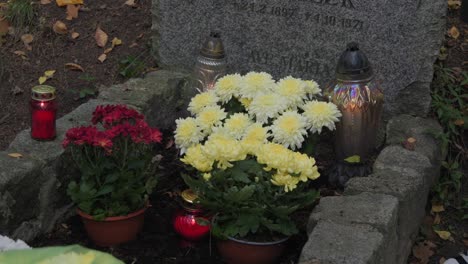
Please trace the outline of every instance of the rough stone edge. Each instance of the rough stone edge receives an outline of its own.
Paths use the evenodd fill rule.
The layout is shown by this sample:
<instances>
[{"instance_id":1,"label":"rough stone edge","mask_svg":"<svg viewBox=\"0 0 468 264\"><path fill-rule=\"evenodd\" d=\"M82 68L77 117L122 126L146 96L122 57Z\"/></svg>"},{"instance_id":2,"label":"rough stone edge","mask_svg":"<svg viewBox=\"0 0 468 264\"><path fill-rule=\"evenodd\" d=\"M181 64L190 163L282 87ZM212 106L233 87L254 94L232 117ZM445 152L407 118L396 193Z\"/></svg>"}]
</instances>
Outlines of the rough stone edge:
<instances>
[{"instance_id":1,"label":"rough stone edge","mask_svg":"<svg viewBox=\"0 0 468 264\"><path fill-rule=\"evenodd\" d=\"M30 128L20 132L4 152L7 153L20 152L35 159L42 164L38 173L41 177L39 191L37 195L40 202L37 206L39 213L35 218L23 219L19 220L16 228L9 230L1 230L2 234L14 237L28 242L40 235L51 231L55 224L59 221L71 216L74 212L69 212L73 205L68 201L57 201L56 191L63 186L57 177L57 167L59 162L65 151L59 151L49 157L41 154L41 145L38 151L32 151L24 146L24 139L29 138ZM57 138L53 141L52 145L60 145L68 128L79 125L90 125L90 118L86 121L77 118L77 110L90 105L94 106L104 104L113 104L126 103L98 96L98 99L93 99L81 105L71 112L57 120ZM162 70L161 74L172 75L171 78L183 78L183 76L187 76L187 72L167 71ZM143 111L151 111L151 107L139 107L128 104L129 106ZM130 79L128 82L135 84L145 78ZM152 94L152 97L145 98L145 103L148 105L156 94ZM0 195L0 207L4 199L15 198ZM158 72L147 74L150 78L158 75ZM30 173L38 168L34 167L26 173ZM56 205L60 203L60 207L51 207L51 205Z\"/></svg>"},{"instance_id":2,"label":"rough stone edge","mask_svg":"<svg viewBox=\"0 0 468 264\"><path fill-rule=\"evenodd\" d=\"M378 255L381 256L388 256L388 252L395 252L393 259L384 257L378 260L374 258L369 258L361 263L383 263L394 264L392 263L402 264L406 263L407 258L410 252L412 243L414 242L414 237L398 237L399 240L397 244L392 244L392 241L388 240L391 237L383 235L383 243L387 247L382 247L377 244L373 247L379 250ZM422 156L428 160L430 164L431 170L425 170L422 172L415 171L415 169L410 167L408 168L398 168L398 164L391 164L391 166L379 168L374 168L374 173L375 173L389 169L396 169L397 171L414 173L419 174L423 181L432 185L438 177L440 168L440 160L430 160L431 156L424 153L420 153L416 152L418 156ZM315 230L313 227L307 229L312 231L306 244L302 250L299 264L308 264L316 262L319 263L336 264L340 263L327 258L323 259L314 259L310 254L306 257L305 251L309 245L320 244L322 241L311 241ZM429 189L423 190L424 194L419 201L422 208L425 208L426 203ZM441 149L440 142L434 141L427 144L433 144L429 147L436 149ZM351 194L345 191L345 195L352 195L365 192L367 190L363 190L357 193L355 192ZM312 224L317 226L326 220L320 220L317 222L312 222ZM381 153L387 148L395 147L394 141L393 144L384 148ZM418 231L418 226L412 230L416 234ZM393 195L393 197L399 199L398 195ZM333 230L330 230L330 237L333 233ZM422 218L415 221L422 222ZM401 218L400 214L397 218ZM399 118L397 116L393 118ZM322 255L319 252L318 255Z\"/></svg>"}]
</instances>

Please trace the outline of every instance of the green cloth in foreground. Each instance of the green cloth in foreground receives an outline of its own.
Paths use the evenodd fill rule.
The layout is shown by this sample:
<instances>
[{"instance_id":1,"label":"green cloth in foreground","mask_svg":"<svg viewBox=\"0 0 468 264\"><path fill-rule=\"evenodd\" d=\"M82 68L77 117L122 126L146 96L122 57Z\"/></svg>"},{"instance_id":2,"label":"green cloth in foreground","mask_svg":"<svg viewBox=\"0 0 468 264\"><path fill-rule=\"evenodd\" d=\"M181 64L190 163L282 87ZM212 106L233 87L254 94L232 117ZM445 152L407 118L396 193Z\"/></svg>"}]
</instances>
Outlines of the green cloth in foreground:
<instances>
[{"instance_id":1,"label":"green cloth in foreground","mask_svg":"<svg viewBox=\"0 0 468 264\"><path fill-rule=\"evenodd\" d=\"M35 249L12 250L0 253L0 264L123 264L125 263L117 259L110 254L85 248L78 245L74 245L70 246L37 248Z\"/></svg>"}]
</instances>

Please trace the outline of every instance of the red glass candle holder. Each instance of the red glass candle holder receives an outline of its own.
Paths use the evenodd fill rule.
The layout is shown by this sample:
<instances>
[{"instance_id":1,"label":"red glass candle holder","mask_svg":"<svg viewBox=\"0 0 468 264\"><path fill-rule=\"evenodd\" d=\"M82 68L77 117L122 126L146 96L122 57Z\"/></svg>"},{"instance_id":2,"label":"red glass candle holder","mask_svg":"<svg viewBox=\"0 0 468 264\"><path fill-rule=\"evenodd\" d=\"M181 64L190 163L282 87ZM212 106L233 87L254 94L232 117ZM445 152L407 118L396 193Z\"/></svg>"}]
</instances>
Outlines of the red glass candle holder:
<instances>
[{"instance_id":1,"label":"red glass candle holder","mask_svg":"<svg viewBox=\"0 0 468 264\"><path fill-rule=\"evenodd\" d=\"M55 88L50 86L44 85L40 85L32 88L32 95L30 103L31 113L31 138L38 140L51 140L55 139L56 135L56 120L57 104L55 99L56 95Z\"/></svg>"},{"instance_id":2,"label":"red glass candle holder","mask_svg":"<svg viewBox=\"0 0 468 264\"><path fill-rule=\"evenodd\" d=\"M181 196L183 201L181 202L182 208L178 210L175 214L173 221L173 226L175 231L185 239L191 241L197 241L201 239L210 232L210 225L203 225L199 224L199 220L205 220L208 224L209 220L209 217L205 215L202 209L193 204L193 202L197 197L195 193L189 189L182 192Z\"/></svg>"}]
</instances>

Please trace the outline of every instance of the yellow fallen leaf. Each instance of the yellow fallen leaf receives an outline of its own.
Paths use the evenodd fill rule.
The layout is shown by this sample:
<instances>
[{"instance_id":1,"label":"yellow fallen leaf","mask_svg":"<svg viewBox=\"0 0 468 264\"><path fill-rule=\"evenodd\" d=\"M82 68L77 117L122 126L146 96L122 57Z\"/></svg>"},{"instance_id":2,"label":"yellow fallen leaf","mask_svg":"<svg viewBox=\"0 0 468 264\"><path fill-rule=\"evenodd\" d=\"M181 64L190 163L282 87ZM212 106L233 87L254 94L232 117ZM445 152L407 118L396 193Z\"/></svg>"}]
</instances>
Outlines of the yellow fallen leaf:
<instances>
[{"instance_id":1,"label":"yellow fallen leaf","mask_svg":"<svg viewBox=\"0 0 468 264\"><path fill-rule=\"evenodd\" d=\"M9 153L8 156L15 158L21 158L24 156L22 154L18 153Z\"/></svg>"},{"instance_id":2,"label":"yellow fallen leaf","mask_svg":"<svg viewBox=\"0 0 468 264\"><path fill-rule=\"evenodd\" d=\"M63 6L73 4L83 4L83 0L56 0L57 5L59 6Z\"/></svg>"},{"instance_id":3,"label":"yellow fallen leaf","mask_svg":"<svg viewBox=\"0 0 468 264\"><path fill-rule=\"evenodd\" d=\"M95 33L95 39L98 46L104 48L107 43L108 39L108 35L98 26Z\"/></svg>"},{"instance_id":4,"label":"yellow fallen leaf","mask_svg":"<svg viewBox=\"0 0 468 264\"><path fill-rule=\"evenodd\" d=\"M432 207L431 211L435 213L439 213L445 211L445 209L443 205L432 205Z\"/></svg>"},{"instance_id":5,"label":"yellow fallen leaf","mask_svg":"<svg viewBox=\"0 0 468 264\"><path fill-rule=\"evenodd\" d=\"M71 35L72 39L75 39L79 37L80 35L80 34L76 32L72 32Z\"/></svg>"},{"instance_id":6,"label":"yellow fallen leaf","mask_svg":"<svg viewBox=\"0 0 468 264\"><path fill-rule=\"evenodd\" d=\"M25 45L32 43L34 39L33 35L29 34L25 34L21 36L21 39Z\"/></svg>"},{"instance_id":7,"label":"yellow fallen leaf","mask_svg":"<svg viewBox=\"0 0 468 264\"><path fill-rule=\"evenodd\" d=\"M71 70L75 70L84 72L84 69L79 64L73 63L67 63L65 64L66 68L67 68Z\"/></svg>"},{"instance_id":8,"label":"yellow fallen leaf","mask_svg":"<svg viewBox=\"0 0 468 264\"><path fill-rule=\"evenodd\" d=\"M39 83L40 84L41 84L45 83L48 78L44 76L39 77L39 81L38 79Z\"/></svg>"},{"instance_id":9,"label":"yellow fallen leaf","mask_svg":"<svg viewBox=\"0 0 468 264\"><path fill-rule=\"evenodd\" d=\"M48 78L51 78L54 74L56 71L54 70L48 70L44 72L44 76Z\"/></svg>"},{"instance_id":10,"label":"yellow fallen leaf","mask_svg":"<svg viewBox=\"0 0 468 264\"><path fill-rule=\"evenodd\" d=\"M440 224L441 220L441 218L439 214L437 213L434 219L433 224L433 225L437 225Z\"/></svg>"},{"instance_id":11,"label":"yellow fallen leaf","mask_svg":"<svg viewBox=\"0 0 468 264\"><path fill-rule=\"evenodd\" d=\"M113 50L113 48L111 47L109 48L108 48L105 50L104 51L105 54L107 54Z\"/></svg>"},{"instance_id":12,"label":"yellow fallen leaf","mask_svg":"<svg viewBox=\"0 0 468 264\"><path fill-rule=\"evenodd\" d=\"M111 43L112 43L112 48L116 46L118 46L122 44L122 40L118 38L114 37Z\"/></svg>"},{"instance_id":13,"label":"yellow fallen leaf","mask_svg":"<svg viewBox=\"0 0 468 264\"><path fill-rule=\"evenodd\" d=\"M449 240L451 237L451 233L448 231L439 231L435 230L435 234L436 232L437 234L441 239L445 240Z\"/></svg>"},{"instance_id":14,"label":"yellow fallen leaf","mask_svg":"<svg viewBox=\"0 0 468 264\"><path fill-rule=\"evenodd\" d=\"M455 38L453 39L457 39L460 35L460 33L458 29L456 28L458 27L453 26L452 27L449 31L448 33L450 37Z\"/></svg>"},{"instance_id":15,"label":"yellow fallen leaf","mask_svg":"<svg viewBox=\"0 0 468 264\"><path fill-rule=\"evenodd\" d=\"M103 53L104 54L101 54L98 58L98 60L102 63L106 60L107 56L107 55Z\"/></svg>"}]
</instances>

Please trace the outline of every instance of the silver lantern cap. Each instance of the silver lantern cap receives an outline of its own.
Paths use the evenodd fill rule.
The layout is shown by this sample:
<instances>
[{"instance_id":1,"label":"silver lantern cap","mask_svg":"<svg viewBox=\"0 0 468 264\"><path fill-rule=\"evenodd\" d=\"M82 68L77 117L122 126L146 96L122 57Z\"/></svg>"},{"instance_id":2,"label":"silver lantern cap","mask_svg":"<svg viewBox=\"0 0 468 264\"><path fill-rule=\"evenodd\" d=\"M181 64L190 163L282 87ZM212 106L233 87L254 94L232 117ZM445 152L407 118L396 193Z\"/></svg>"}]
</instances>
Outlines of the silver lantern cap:
<instances>
[{"instance_id":1,"label":"silver lantern cap","mask_svg":"<svg viewBox=\"0 0 468 264\"><path fill-rule=\"evenodd\" d=\"M337 80L358 82L365 81L370 81L373 77L373 72L369 61L365 54L360 50L358 45L355 41L347 44L346 50L342 53L337 64L336 75Z\"/></svg>"},{"instance_id":2,"label":"silver lantern cap","mask_svg":"<svg viewBox=\"0 0 468 264\"><path fill-rule=\"evenodd\" d=\"M206 39L203 43L196 61L192 77L192 85L198 92L202 92L213 89L215 84L217 80L226 74L226 70L227 66L224 46L219 33L212 32Z\"/></svg>"}]
</instances>

